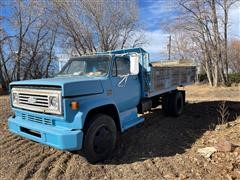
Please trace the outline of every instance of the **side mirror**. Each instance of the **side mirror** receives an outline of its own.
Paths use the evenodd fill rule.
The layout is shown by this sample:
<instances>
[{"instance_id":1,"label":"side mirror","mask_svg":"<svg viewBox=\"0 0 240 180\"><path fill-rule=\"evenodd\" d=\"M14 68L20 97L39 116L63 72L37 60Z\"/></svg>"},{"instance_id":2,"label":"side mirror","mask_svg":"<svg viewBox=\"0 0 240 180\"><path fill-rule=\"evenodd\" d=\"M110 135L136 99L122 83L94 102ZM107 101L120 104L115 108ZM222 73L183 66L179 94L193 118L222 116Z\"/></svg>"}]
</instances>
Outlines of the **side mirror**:
<instances>
[{"instance_id":1,"label":"side mirror","mask_svg":"<svg viewBox=\"0 0 240 180\"><path fill-rule=\"evenodd\" d=\"M139 71L139 55L134 53L135 54L131 54L130 57L130 74L133 75L138 75Z\"/></svg>"}]
</instances>

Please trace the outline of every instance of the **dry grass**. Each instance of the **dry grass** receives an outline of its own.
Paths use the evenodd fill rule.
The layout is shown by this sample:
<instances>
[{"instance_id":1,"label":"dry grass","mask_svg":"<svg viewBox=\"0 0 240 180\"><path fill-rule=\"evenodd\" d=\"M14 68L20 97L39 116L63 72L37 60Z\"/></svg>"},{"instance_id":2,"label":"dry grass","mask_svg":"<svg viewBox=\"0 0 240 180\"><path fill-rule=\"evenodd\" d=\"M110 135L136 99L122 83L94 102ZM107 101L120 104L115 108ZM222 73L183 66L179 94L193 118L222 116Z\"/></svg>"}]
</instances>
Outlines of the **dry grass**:
<instances>
[{"instance_id":1,"label":"dry grass","mask_svg":"<svg viewBox=\"0 0 240 180\"><path fill-rule=\"evenodd\" d=\"M190 86L186 86L184 89L186 90L187 96L187 100L190 101L240 101L240 86L236 87L211 87L207 85L194 85Z\"/></svg>"}]
</instances>

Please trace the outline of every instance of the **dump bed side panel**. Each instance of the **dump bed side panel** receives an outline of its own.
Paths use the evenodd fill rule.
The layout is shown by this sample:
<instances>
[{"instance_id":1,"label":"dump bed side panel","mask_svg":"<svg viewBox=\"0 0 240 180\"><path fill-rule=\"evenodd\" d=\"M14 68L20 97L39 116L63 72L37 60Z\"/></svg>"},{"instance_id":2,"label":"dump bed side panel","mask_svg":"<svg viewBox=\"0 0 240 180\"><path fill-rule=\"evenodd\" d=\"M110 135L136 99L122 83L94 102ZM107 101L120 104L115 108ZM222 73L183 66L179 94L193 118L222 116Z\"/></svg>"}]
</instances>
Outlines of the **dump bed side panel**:
<instances>
[{"instance_id":1,"label":"dump bed side panel","mask_svg":"<svg viewBox=\"0 0 240 180\"><path fill-rule=\"evenodd\" d=\"M196 71L196 67L194 66L174 66L170 67L165 66L161 67L151 67L150 75L150 79L149 90L147 94L149 98L150 97L155 96L161 94L175 89L179 86L182 86L191 84L195 82Z\"/></svg>"}]
</instances>

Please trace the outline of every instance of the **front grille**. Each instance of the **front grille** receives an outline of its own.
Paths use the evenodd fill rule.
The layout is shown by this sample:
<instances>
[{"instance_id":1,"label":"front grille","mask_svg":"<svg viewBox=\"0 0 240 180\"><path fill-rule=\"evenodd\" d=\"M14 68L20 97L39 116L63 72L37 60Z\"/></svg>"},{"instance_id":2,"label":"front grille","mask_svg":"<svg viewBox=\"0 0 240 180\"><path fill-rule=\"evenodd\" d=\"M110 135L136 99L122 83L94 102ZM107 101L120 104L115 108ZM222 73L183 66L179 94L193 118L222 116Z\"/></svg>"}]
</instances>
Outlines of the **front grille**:
<instances>
[{"instance_id":1,"label":"front grille","mask_svg":"<svg viewBox=\"0 0 240 180\"><path fill-rule=\"evenodd\" d=\"M18 108L24 109L37 112L41 112L49 114L55 114L62 115L62 101L61 90L43 89L39 88L39 89L28 88L27 85L24 89L24 87L13 87L11 90L13 107ZM53 96L54 97L56 98L58 102L57 106L53 106L50 102L50 100Z\"/></svg>"},{"instance_id":2,"label":"front grille","mask_svg":"<svg viewBox=\"0 0 240 180\"><path fill-rule=\"evenodd\" d=\"M48 97L47 95L35 95L23 93L19 93L19 104L30 105L43 107L47 107L49 106L49 102Z\"/></svg>"},{"instance_id":3,"label":"front grille","mask_svg":"<svg viewBox=\"0 0 240 180\"><path fill-rule=\"evenodd\" d=\"M31 121L34 122L43 124L48 125L53 125L53 123L51 119L39 117L37 116L26 114L23 113L22 115L22 119L25 120Z\"/></svg>"}]
</instances>

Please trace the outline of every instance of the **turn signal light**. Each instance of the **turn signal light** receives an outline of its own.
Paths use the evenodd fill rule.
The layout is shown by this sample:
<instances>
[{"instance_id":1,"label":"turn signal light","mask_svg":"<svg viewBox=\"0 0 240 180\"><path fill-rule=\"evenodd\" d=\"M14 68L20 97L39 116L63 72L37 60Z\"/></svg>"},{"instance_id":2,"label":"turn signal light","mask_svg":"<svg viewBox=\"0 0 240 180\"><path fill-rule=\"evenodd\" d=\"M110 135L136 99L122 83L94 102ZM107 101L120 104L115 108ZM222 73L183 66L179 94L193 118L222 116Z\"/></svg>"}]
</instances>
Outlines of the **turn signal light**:
<instances>
[{"instance_id":1,"label":"turn signal light","mask_svg":"<svg viewBox=\"0 0 240 180\"><path fill-rule=\"evenodd\" d=\"M75 101L72 101L71 104L71 109L73 110L77 110L79 107L79 103Z\"/></svg>"}]
</instances>

